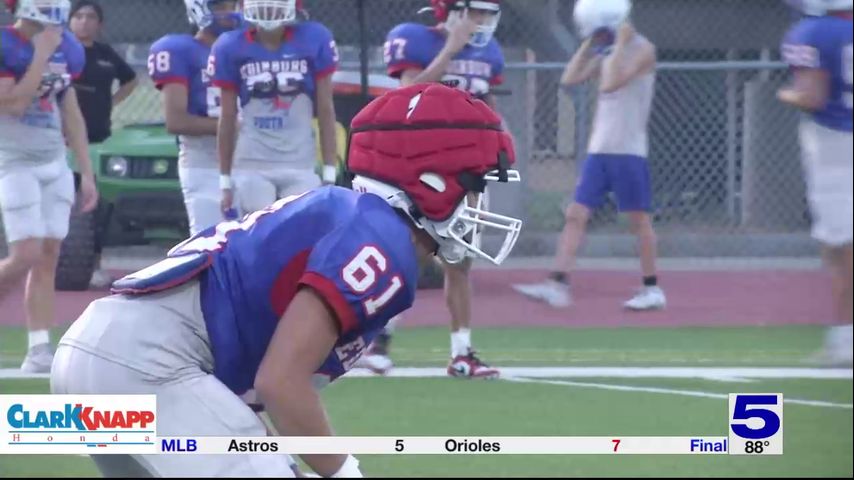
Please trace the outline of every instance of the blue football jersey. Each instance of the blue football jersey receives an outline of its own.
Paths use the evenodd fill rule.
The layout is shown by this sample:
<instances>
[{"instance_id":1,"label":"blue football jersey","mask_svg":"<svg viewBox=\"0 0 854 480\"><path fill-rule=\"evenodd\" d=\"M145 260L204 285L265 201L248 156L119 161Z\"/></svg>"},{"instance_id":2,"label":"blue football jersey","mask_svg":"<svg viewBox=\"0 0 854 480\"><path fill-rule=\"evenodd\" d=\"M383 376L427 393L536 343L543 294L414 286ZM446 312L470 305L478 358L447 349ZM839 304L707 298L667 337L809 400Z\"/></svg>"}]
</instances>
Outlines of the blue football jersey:
<instances>
[{"instance_id":1,"label":"blue football jersey","mask_svg":"<svg viewBox=\"0 0 854 480\"><path fill-rule=\"evenodd\" d=\"M256 40L256 32L253 27L227 32L219 37L212 49L209 66L214 85L237 92L242 110L242 119L234 154L235 160L246 159L261 161L287 162L292 165L306 166L313 164L316 152L312 120L315 114L315 103L318 82L332 75L337 67L338 57L337 47L330 31L320 23L307 21L295 24L284 31L285 39L276 51L269 50Z\"/></svg>"},{"instance_id":2,"label":"blue football jersey","mask_svg":"<svg viewBox=\"0 0 854 480\"><path fill-rule=\"evenodd\" d=\"M198 116L218 117L220 96L218 87L212 87L207 70L208 59L210 54L210 48L189 34L168 34L161 38L151 45L148 60L148 72L155 85L159 89L170 83L178 83L186 86L188 93L188 113Z\"/></svg>"},{"instance_id":3,"label":"blue football jersey","mask_svg":"<svg viewBox=\"0 0 854 480\"><path fill-rule=\"evenodd\" d=\"M782 58L793 68L821 69L828 73L830 81L828 100L826 104L821 110L811 113L812 118L819 124L831 129L852 132L852 106L854 99L851 88L854 81L854 60L852 60L852 20L835 16L805 17L794 25L785 36L782 47Z\"/></svg>"},{"instance_id":4,"label":"blue football jersey","mask_svg":"<svg viewBox=\"0 0 854 480\"><path fill-rule=\"evenodd\" d=\"M412 68L423 70L429 66L445 45L446 36L442 30L415 23L405 23L397 26L388 33L384 47L384 58L389 76L399 78L403 71ZM486 46L477 48L467 44L450 62L441 81L478 96L483 96L489 93L491 86L498 85L503 82L504 59L501 48L493 37Z\"/></svg>"},{"instance_id":5,"label":"blue football jersey","mask_svg":"<svg viewBox=\"0 0 854 480\"><path fill-rule=\"evenodd\" d=\"M412 305L417 284L417 260L409 226L380 197L331 186L316 189L301 195L284 198L265 209L248 215L241 220L221 223L204 231L175 247L169 254L170 259L202 257L188 271L200 266L201 303L215 363L214 375L236 393L241 394L253 387L255 375L278 323L300 287L311 287L335 313L340 326L340 338L317 373L333 381L351 368L364 350L389 320Z\"/></svg>"},{"instance_id":6,"label":"blue football jersey","mask_svg":"<svg viewBox=\"0 0 854 480\"><path fill-rule=\"evenodd\" d=\"M71 32L64 30L60 44L49 59L37 95L21 117L0 114L0 150L37 151L48 149L62 149L65 144L62 132L62 125L59 104L75 78L80 75L85 64L85 52L83 47ZM0 77L13 78L16 82L21 80L33 60L34 50L32 43L13 27L1 27L0 32Z\"/></svg>"}]
</instances>

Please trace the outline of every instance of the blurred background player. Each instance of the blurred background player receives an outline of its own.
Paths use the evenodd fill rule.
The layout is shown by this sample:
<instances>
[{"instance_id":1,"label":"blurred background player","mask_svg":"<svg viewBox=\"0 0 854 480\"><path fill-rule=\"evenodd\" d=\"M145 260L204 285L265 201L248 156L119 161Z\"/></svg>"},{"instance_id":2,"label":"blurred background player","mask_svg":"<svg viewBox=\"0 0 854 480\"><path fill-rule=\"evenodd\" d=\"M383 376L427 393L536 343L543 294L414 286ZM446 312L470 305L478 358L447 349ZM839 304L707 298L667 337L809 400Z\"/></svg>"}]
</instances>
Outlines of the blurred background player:
<instances>
[{"instance_id":1,"label":"blurred background player","mask_svg":"<svg viewBox=\"0 0 854 480\"><path fill-rule=\"evenodd\" d=\"M656 56L655 46L632 27L628 20L631 7L629 0L580 0L575 7L574 15L580 36L584 41L567 66L561 79L562 86L574 86L593 78L598 79L598 96L588 151L576 189L574 202L566 209L566 224L559 240L554 270L547 281L541 283L514 285L514 289L528 297L545 302L554 307L565 307L571 304L570 275L575 265L575 258L592 211L602 205L609 190L615 194L619 211L627 213L632 230L638 237L643 286L639 293L623 305L630 310L664 309L666 302L665 295L657 283L656 264L656 238L649 213L651 206L651 185L647 162L648 146L647 126L654 92Z\"/></svg>"},{"instance_id":2,"label":"blurred background player","mask_svg":"<svg viewBox=\"0 0 854 480\"><path fill-rule=\"evenodd\" d=\"M790 3L807 16L796 23L785 36L782 46L782 58L792 67L793 81L777 93L780 100L804 112L800 125L800 140L803 164L812 216L812 235L823 244L826 262L832 273L833 293L838 325L829 330L820 360L830 364L852 364L852 216L854 212L852 152L852 116L854 69L852 54L852 0L802 0Z\"/></svg>"},{"instance_id":3,"label":"blurred background player","mask_svg":"<svg viewBox=\"0 0 854 480\"><path fill-rule=\"evenodd\" d=\"M157 88L163 92L163 105L167 131L179 137L179 176L190 225L190 233L195 234L221 221L223 216L220 206L221 194L219 186L217 147L216 137L221 93L219 88L211 84L207 68L211 47L221 34L239 27L241 20L236 0L185 0L188 19L196 30L195 35L183 34L169 34L156 41L151 47L148 62L149 73Z\"/></svg>"},{"instance_id":4,"label":"blurred background player","mask_svg":"<svg viewBox=\"0 0 854 480\"><path fill-rule=\"evenodd\" d=\"M402 86L428 82L440 82L468 92L486 102L495 111L496 103L490 87L501 84L504 62L501 47L493 35L500 21L500 2L496 0L431 0L431 8L439 24L431 27L416 23L404 23L396 26L388 33L384 47L384 58L389 76L400 79ZM473 349L471 339L471 288L469 275L471 259L454 266L443 261L445 297L451 319L451 354L447 371L450 376L476 378L494 378L499 376L499 370L482 362ZM384 374L392 367L389 351L394 325L401 319L394 319L384 333L380 335L359 365Z\"/></svg>"},{"instance_id":5,"label":"blurred background player","mask_svg":"<svg viewBox=\"0 0 854 480\"><path fill-rule=\"evenodd\" d=\"M244 0L243 16L250 25L243 29L222 35L214 45L210 62L213 84L222 89L222 107L217 136L220 160L220 186L222 190L222 211L227 212L236 205L245 213L258 210L287 195L301 193L315 187L320 183L314 170L316 154L313 120L316 110L323 162L322 179L323 184L334 184L336 177L336 121L331 77L337 67L338 57L337 47L330 31L319 22L299 20L301 2L297 0ZM238 102L242 109L242 119L238 128ZM234 168L234 182L231 176Z\"/></svg>"},{"instance_id":6,"label":"blurred background player","mask_svg":"<svg viewBox=\"0 0 854 480\"><path fill-rule=\"evenodd\" d=\"M236 222L225 222L176 246L165 260L113 284L117 294L94 301L62 338L52 372L51 391L60 394L157 394L158 433L165 435L265 436L265 426L240 397L254 389L258 403L270 414L277 431L286 436L331 436L333 432L317 389L346 373L391 317L411 307L416 292L418 256L438 255L454 264L469 256L487 255L498 263L511 252L521 221L468 206L467 199L481 197L489 178L506 178L514 158L511 142L491 108L462 92L440 85L419 85L390 92L365 107L352 122L348 169L354 176L354 191L330 185L281 200ZM135 455L95 455L95 461L105 476L291 476L291 469L280 455ZM302 455L303 460L322 477L362 477L355 458L345 455ZM486 220L508 239L499 251L488 255L467 239Z\"/></svg>"},{"instance_id":7,"label":"blurred background player","mask_svg":"<svg viewBox=\"0 0 854 480\"><path fill-rule=\"evenodd\" d=\"M63 26L68 20L70 5L67 0L22 0L6 2L16 19L15 25L0 29L0 205L6 237L9 244L9 257L0 260L0 296L6 295L22 277L27 276L25 296L28 332L28 352L21 366L22 371L32 373L49 372L53 356L48 330L54 323L55 274L61 243L68 233L70 214L74 199L74 180L67 161L66 139L77 160L81 175L81 210L90 212L97 204L97 194L88 150L86 129L71 80L80 74L84 65L84 48Z\"/></svg>"},{"instance_id":8,"label":"blurred background player","mask_svg":"<svg viewBox=\"0 0 854 480\"><path fill-rule=\"evenodd\" d=\"M93 0L78 0L71 10L69 25L70 29L83 46L85 51L85 65L81 74L73 83L86 127L90 149L95 145L103 142L111 136L111 117L113 108L129 97L139 83L135 71L109 44L97 40L100 36L104 21L103 9L99 3ZM110 274L100 268L101 256L105 231L98 222L95 238L96 267L89 285L96 288L104 288L110 285L114 279ZM113 93L115 81L120 85Z\"/></svg>"}]
</instances>

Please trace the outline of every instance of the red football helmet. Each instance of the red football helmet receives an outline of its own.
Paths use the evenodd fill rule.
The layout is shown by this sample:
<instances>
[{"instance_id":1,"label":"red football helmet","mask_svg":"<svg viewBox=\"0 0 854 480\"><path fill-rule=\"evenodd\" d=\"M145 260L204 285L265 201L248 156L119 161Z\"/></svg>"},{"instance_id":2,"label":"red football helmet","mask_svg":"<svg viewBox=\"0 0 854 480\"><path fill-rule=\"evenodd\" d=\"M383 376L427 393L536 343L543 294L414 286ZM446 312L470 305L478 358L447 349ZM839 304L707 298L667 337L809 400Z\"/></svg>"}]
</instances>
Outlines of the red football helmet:
<instances>
[{"instance_id":1,"label":"red football helmet","mask_svg":"<svg viewBox=\"0 0 854 480\"><path fill-rule=\"evenodd\" d=\"M519 173L510 168L515 159L511 138L502 128L500 118L483 102L462 91L439 84L419 84L392 91L374 100L355 116L351 124L347 168L354 175L353 186L355 190L379 195L391 205L405 212L417 226L425 230L439 245L438 254L449 263L457 263L468 257L480 257L499 265L512 250L521 228L522 220L489 212L482 201L487 181L519 181ZM496 229L505 235L501 248L492 255L481 249L480 238L485 228Z\"/></svg>"},{"instance_id":2,"label":"red football helmet","mask_svg":"<svg viewBox=\"0 0 854 480\"><path fill-rule=\"evenodd\" d=\"M477 30L472 36L469 44L475 47L482 47L487 45L491 39L499 23L501 13L500 8L500 0L430 0L431 7L437 21L443 22L446 27L451 27L467 15L469 9L482 10L494 13L478 26Z\"/></svg>"}]
</instances>

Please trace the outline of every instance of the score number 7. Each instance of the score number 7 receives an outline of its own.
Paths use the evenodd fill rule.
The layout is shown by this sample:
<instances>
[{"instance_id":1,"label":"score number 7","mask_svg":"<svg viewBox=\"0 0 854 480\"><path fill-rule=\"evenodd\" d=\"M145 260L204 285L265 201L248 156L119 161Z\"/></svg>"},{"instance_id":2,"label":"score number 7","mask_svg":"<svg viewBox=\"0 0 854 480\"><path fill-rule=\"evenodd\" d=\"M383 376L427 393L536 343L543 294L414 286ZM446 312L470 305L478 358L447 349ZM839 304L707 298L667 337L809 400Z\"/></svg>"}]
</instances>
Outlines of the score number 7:
<instances>
[{"instance_id":1,"label":"score number 7","mask_svg":"<svg viewBox=\"0 0 854 480\"><path fill-rule=\"evenodd\" d=\"M612 443L614 443L613 452L617 452L619 446L621 441L620 439L611 439Z\"/></svg>"}]
</instances>

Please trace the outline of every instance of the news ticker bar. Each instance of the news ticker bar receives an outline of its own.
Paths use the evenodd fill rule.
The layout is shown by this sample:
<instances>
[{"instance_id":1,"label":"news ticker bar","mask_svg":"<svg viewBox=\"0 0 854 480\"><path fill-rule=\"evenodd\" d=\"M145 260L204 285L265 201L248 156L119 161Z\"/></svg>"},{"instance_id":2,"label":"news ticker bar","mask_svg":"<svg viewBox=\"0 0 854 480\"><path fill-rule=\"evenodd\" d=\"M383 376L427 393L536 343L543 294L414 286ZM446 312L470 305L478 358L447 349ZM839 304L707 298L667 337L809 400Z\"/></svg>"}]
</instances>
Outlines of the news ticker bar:
<instances>
[{"instance_id":1,"label":"news ticker bar","mask_svg":"<svg viewBox=\"0 0 854 480\"><path fill-rule=\"evenodd\" d=\"M676 437L650 436L538 437L310 437L169 437L137 438L131 443L122 438L105 436L102 444L98 438L88 438L76 442L66 432L62 438L46 442L30 442L22 435L15 441L4 442L0 451L12 454L114 453L153 454L296 454L415 455L493 455L497 454L530 455L708 455L778 453L766 442L763 448L732 451L728 437L719 436L680 436Z\"/></svg>"}]
</instances>

